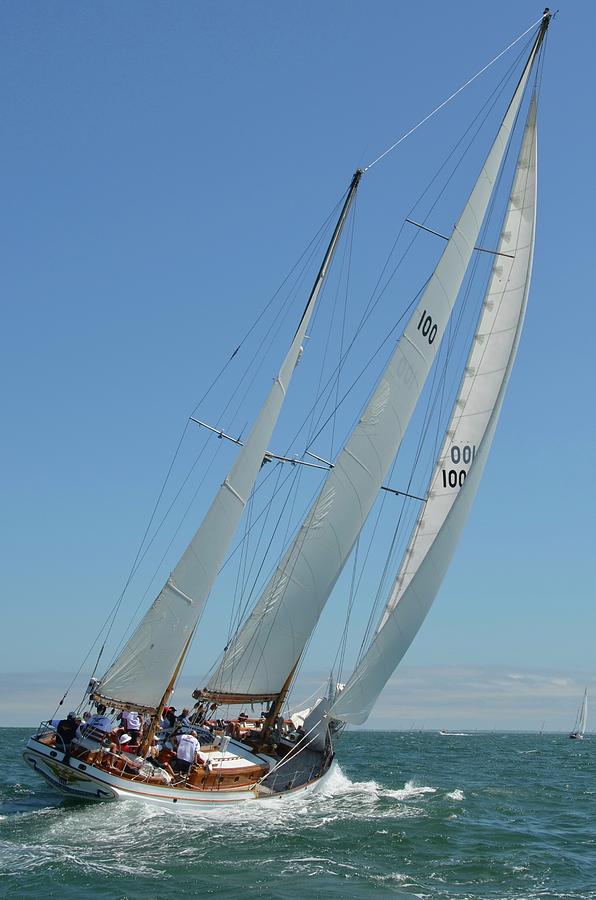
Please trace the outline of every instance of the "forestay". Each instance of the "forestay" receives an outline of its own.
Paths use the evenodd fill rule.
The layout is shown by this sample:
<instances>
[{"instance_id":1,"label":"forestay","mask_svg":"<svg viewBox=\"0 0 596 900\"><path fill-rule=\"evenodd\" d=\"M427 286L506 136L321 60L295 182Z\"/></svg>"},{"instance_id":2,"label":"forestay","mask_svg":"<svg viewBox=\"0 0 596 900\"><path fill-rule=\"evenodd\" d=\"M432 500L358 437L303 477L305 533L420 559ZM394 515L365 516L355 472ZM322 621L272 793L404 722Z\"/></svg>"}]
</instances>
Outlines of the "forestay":
<instances>
[{"instance_id":1,"label":"forestay","mask_svg":"<svg viewBox=\"0 0 596 900\"><path fill-rule=\"evenodd\" d=\"M201 525L158 596L120 654L100 682L95 693L112 703L156 710L188 644L229 547L260 469L283 404L321 288L361 176L359 169L354 176L341 213L315 284L288 353L251 431L234 464L215 497Z\"/></svg>"},{"instance_id":2,"label":"forestay","mask_svg":"<svg viewBox=\"0 0 596 900\"><path fill-rule=\"evenodd\" d=\"M412 641L427 613L439 588L468 515L490 448L520 337L530 284L536 216L536 102L532 97L511 192L498 247L500 255L496 257L470 353L437 463L431 478L428 499L421 511L385 609L375 638L332 708L332 717L358 725L366 720L377 697Z\"/></svg>"},{"instance_id":3,"label":"forestay","mask_svg":"<svg viewBox=\"0 0 596 900\"><path fill-rule=\"evenodd\" d=\"M480 231L538 47L537 40L478 179L433 274L359 422L326 479L323 488L248 619L227 648L204 693L216 699L277 696L291 669L299 658L370 511L396 453L439 346Z\"/></svg>"}]
</instances>

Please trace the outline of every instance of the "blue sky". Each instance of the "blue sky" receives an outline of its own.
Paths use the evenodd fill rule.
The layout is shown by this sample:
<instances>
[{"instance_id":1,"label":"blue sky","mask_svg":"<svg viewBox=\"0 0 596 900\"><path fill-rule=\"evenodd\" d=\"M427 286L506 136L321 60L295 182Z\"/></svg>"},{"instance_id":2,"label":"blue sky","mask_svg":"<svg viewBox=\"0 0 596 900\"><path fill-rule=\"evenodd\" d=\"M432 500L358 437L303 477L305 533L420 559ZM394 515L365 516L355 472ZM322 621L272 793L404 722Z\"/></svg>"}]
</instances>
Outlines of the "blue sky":
<instances>
[{"instance_id":1,"label":"blue sky","mask_svg":"<svg viewBox=\"0 0 596 900\"><path fill-rule=\"evenodd\" d=\"M3 621L0 669L7 673L73 672L122 586L181 429L215 370L232 350L343 192L356 165L367 163L538 18L542 10L531 3L489 4L313 3L1 3L0 44L3 145L3 337L2 546ZM554 672L578 685L593 678L595 621L593 563L594 505L594 329L593 279L594 117L593 6L580 2L563 8L551 27L543 84L539 136L539 221L532 292L524 336L491 458L468 527L439 598L407 658L407 666L466 668L499 667ZM367 175L361 187L357 244L366 264L354 275L355 305L382 263L398 225L458 132L504 71L482 80ZM211 664L213 645L220 647L218 609L208 615L188 668L199 675ZM337 631L331 609L311 647L306 667L319 672ZM254 391L257 400L281 357L283 332ZM515 719L515 692L508 713L500 712L496 725ZM218 416L216 399L200 407L206 418ZM221 468L234 457L226 448Z\"/></svg>"}]
</instances>

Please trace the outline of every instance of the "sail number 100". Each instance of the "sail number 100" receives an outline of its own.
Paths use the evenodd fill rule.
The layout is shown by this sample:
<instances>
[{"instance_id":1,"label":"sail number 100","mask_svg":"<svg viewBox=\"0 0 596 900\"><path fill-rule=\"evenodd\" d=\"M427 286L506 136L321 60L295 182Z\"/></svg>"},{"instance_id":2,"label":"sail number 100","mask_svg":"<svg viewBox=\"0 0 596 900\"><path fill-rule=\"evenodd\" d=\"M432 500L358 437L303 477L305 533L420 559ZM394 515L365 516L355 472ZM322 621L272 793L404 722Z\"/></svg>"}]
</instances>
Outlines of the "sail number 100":
<instances>
[{"instance_id":1,"label":"sail number 100","mask_svg":"<svg viewBox=\"0 0 596 900\"><path fill-rule=\"evenodd\" d=\"M426 308L422 314L416 330L421 330L423 336L427 338L429 345L433 343L437 334L437 325L433 321L431 316L427 314Z\"/></svg>"},{"instance_id":2,"label":"sail number 100","mask_svg":"<svg viewBox=\"0 0 596 900\"><path fill-rule=\"evenodd\" d=\"M472 446L466 445L461 448L456 445L451 447L450 455L452 464L456 466L463 462L464 465L468 465L474 458L476 451L476 445ZM466 478L467 472L465 468L458 471L454 469L442 469L442 480L444 488L450 487L453 488L462 486Z\"/></svg>"}]
</instances>

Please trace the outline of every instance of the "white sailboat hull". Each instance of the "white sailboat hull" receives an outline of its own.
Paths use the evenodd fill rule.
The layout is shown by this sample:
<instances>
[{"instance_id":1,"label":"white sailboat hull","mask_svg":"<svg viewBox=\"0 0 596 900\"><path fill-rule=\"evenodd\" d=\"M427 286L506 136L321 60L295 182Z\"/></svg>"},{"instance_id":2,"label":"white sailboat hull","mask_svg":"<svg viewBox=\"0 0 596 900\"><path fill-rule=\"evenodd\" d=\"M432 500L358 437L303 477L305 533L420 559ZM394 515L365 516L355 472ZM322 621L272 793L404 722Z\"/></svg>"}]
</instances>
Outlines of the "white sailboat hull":
<instances>
[{"instance_id":1,"label":"white sailboat hull","mask_svg":"<svg viewBox=\"0 0 596 900\"><path fill-rule=\"evenodd\" d=\"M164 785L146 784L142 781L123 778L73 757L68 766L63 763L64 754L38 741L33 737L28 740L23 756L28 765L61 794L74 798L89 800L124 800L142 802L173 811L190 811L197 812L218 807L235 805L248 801L276 801L312 793L322 788L337 768L335 761L318 777L296 787L289 787L274 792L257 783L251 786L230 790L192 790Z\"/></svg>"}]
</instances>

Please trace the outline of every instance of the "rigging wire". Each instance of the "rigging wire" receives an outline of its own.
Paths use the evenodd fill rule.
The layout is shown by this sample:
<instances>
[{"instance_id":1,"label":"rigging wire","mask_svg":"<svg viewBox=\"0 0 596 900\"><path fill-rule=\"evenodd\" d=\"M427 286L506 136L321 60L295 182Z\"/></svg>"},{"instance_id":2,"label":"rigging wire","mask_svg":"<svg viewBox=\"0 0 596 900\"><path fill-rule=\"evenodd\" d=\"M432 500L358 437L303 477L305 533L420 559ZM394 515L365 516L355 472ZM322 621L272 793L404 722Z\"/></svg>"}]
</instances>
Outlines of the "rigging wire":
<instances>
[{"instance_id":1,"label":"rigging wire","mask_svg":"<svg viewBox=\"0 0 596 900\"><path fill-rule=\"evenodd\" d=\"M257 360L262 360L273 344L283 324L283 314L289 305L293 295L297 292L305 276L307 268L320 245L325 231L321 228L318 239L311 241L309 255L303 254L304 261L299 278L285 300L254 353L245 370L245 375ZM204 472L201 480L184 512L166 549L145 591L135 609L124 632L124 636L112 656L112 662L122 647L134 621L163 563L191 508L200 488L203 484L219 451L219 447ZM199 461L207 445L207 443L192 464L173 499L141 555L137 558L131 577L136 573L165 522ZM231 416L232 422L238 413L243 406L261 366L257 366L242 395L238 401L235 412ZM216 422L219 427L234 397L232 393ZM327 224L331 221L328 216Z\"/></svg>"},{"instance_id":2,"label":"rigging wire","mask_svg":"<svg viewBox=\"0 0 596 900\"><path fill-rule=\"evenodd\" d=\"M512 73L524 54L526 47L524 47L472 120L411 208L406 218L410 217L416 208L445 167L477 123L477 127L453 167L445 183L427 212L422 219L425 223L443 195L455 172L462 163L471 146L488 118ZM404 219L396 237L353 337L338 365L344 364L358 337L367 323L420 234L420 229L416 230L381 289L381 283L407 223ZM306 451L310 448L357 384L374 358L374 355L343 395L341 399L306 445ZM326 391L337 372L337 367L325 386ZM329 396L322 408L319 418L320 424L325 407L329 401ZM411 303L398 322L397 325L412 307Z\"/></svg>"},{"instance_id":3,"label":"rigging wire","mask_svg":"<svg viewBox=\"0 0 596 900\"><path fill-rule=\"evenodd\" d=\"M341 289L344 271L346 267L346 257L348 260L347 265L348 273L346 281L349 286L349 271L351 260L352 243L348 242L344 246L336 290L321 361L318 384L315 393L315 397L319 397L331 337L335 320L339 294ZM245 599L240 610L241 615L236 622L237 629L251 601L264 565L266 561L272 542L270 541L247 597L246 590L248 583L248 576L244 581L240 597ZM284 547L287 539L288 531L293 518L294 507L302 475L302 468L298 466L299 470L290 488L294 497L286 525L286 531L282 544ZM253 555L249 573L250 577L258 555L258 549L268 518L268 514L273 497L266 508L267 512L261 530L261 534L257 545L257 549ZM350 232L353 236L356 204L354 204L350 214L349 224ZM316 400L310 409L311 421L316 407ZM319 304L315 313L315 319L318 314L323 304ZM232 631L228 631L228 644L232 636ZM249 539L248 529L245 533L245 539ZM345 299L343 320L345 324ZM231 613L230 622L236 617ZM232 609L236 609L236 598ZM274 534L278 531L280 520Z\"/></svg>"},{"instance_id":4,"label":"rigging wire","mask_svg":"<svg viewBox=\"0 0 596 900\"><path fill-rule=\"evenodd\" d=\"M473 76L464 83L407 132L405 133L396 141L363 169L365 173L395 149L412 134L443 108L460 93L495 63L516 44L529 33L542 23L544 16L543 15L516 38L496 56Z\"/></svg>"}]
</instances>

